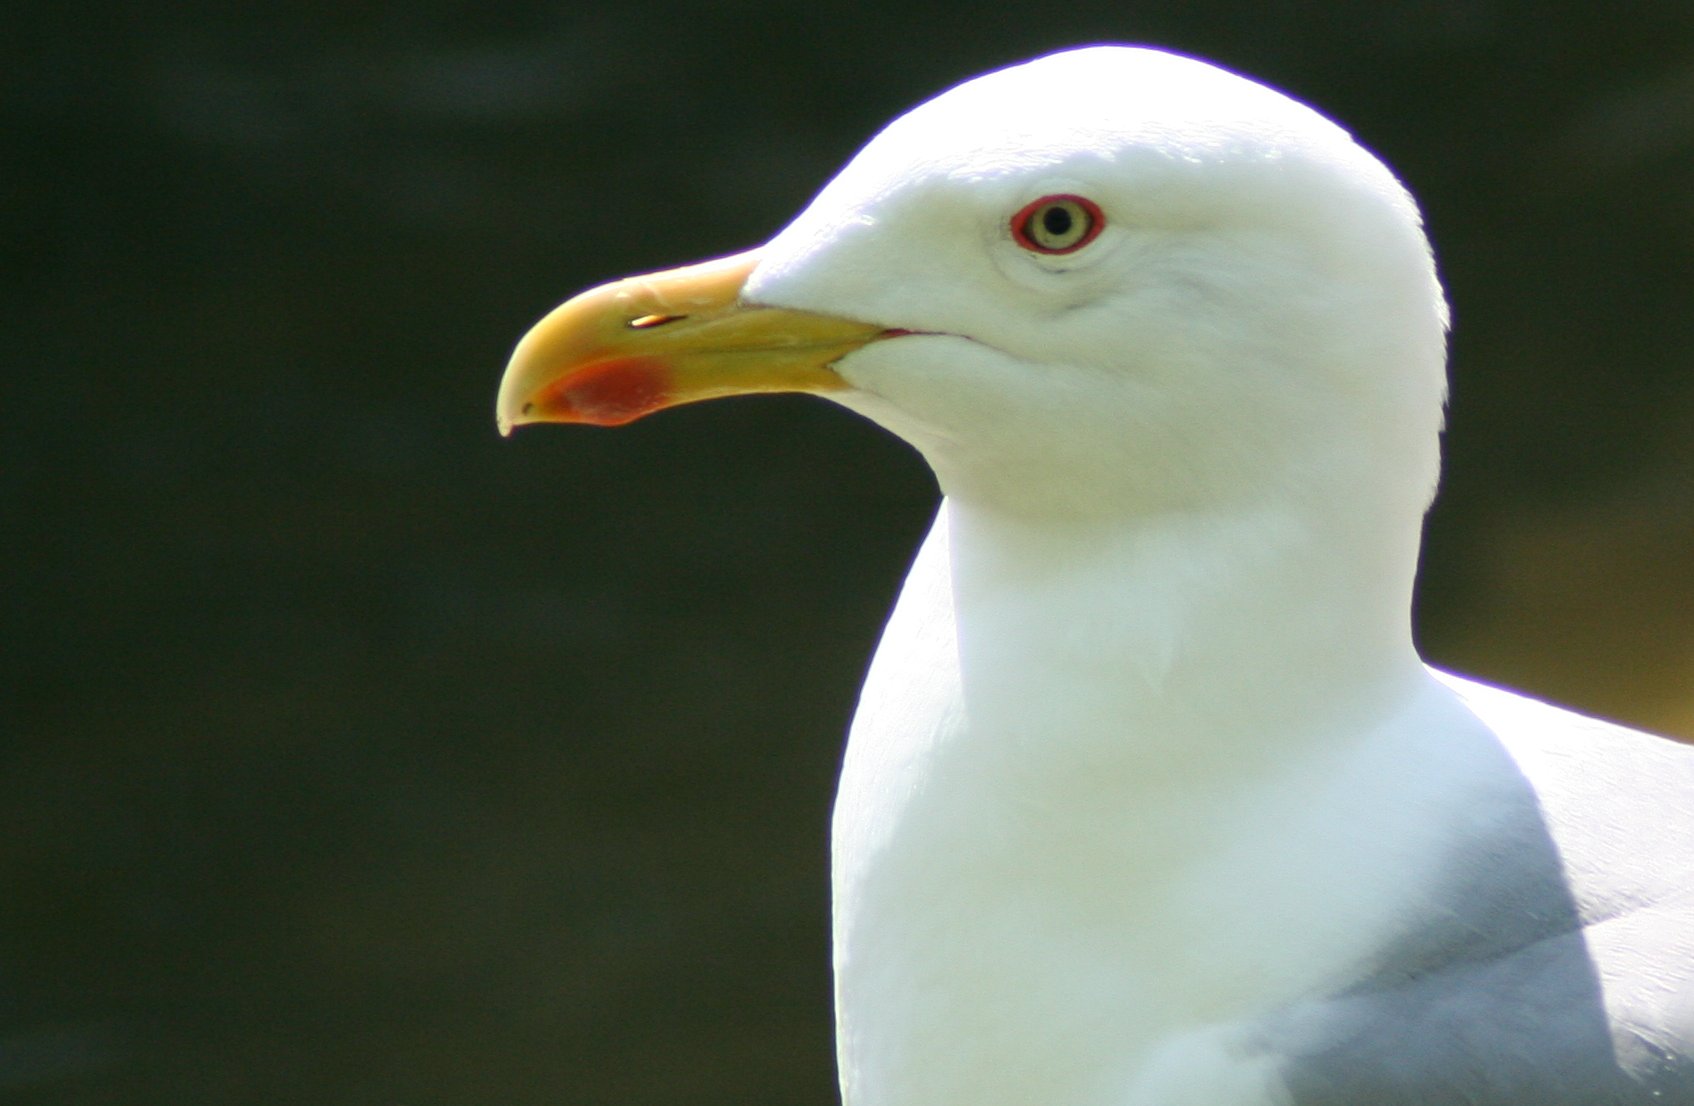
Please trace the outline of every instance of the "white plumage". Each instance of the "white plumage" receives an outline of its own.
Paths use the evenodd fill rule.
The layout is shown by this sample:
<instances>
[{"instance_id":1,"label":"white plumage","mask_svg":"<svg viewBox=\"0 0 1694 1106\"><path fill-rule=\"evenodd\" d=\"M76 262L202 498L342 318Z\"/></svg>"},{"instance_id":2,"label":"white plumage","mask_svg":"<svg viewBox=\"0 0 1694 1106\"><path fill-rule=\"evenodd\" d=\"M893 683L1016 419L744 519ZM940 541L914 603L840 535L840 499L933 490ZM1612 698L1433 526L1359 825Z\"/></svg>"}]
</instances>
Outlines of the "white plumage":
<instances>
[{"instance_id":1,"label":"white plumage","mask_svg":"<svg viewBox=\"0 0 1694 1106\"><path fill-rule=\"evenodd\" d=\"M1409 606L1423 516L1437 477L1446 312L1414 205L1386 168L1313 110L1193 59L1108 46L1053 56L968 83L913 111L881 133L757 259L737 308L852 320L877 332L834 361L830 396L914 443L936 471L946 497L877 651L850 736L834 820L835 965L841 1078L848 1106L1074 1106L1694 1103L1694 751L1427 670L1410 640ZM1033 250L1007 219L1048 196L1086 198L1105 219L1099 236L1069 254ZM533 373L501 397L503 417L524 422Z\"/></svg>"}]
</instances>

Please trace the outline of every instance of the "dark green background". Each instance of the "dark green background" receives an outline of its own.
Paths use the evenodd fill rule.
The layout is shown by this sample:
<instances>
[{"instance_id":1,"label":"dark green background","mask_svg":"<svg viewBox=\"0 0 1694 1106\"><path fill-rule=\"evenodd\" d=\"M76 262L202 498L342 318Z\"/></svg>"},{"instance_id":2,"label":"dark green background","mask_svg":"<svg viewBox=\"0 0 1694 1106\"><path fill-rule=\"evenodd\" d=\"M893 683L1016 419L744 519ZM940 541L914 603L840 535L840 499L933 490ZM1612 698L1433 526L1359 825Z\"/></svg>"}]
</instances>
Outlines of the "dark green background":
<instances>
[{"instance_id":1,"label":"dark green background","mask_svg":"<svg viewBox=\"0 0 1694 1106\"><path fill-rule=\"evenodd\" d=\"M0 49L0 322L5 665L0 742L0 1100L22 1104L826 1104L832 1099L824 862L830 782L863 663L934 498L926 470L900 444L825 403L787 398L685 408L617 432L544 428L501 442L490 409L507 350L529 322L574 289L615 275L735 250L768 237L882 122L960 78L1067 44L1142 40L1209 56L1323 106L1393 163L1423 200L1457 313L1449 480L1432 524L1420 631L1432 657L1642 724L1694 732L1694 4L1429 0L975 5L953 2L499 4L410 3L57 7L8 12Z\"/></svg>"}]
</instances>

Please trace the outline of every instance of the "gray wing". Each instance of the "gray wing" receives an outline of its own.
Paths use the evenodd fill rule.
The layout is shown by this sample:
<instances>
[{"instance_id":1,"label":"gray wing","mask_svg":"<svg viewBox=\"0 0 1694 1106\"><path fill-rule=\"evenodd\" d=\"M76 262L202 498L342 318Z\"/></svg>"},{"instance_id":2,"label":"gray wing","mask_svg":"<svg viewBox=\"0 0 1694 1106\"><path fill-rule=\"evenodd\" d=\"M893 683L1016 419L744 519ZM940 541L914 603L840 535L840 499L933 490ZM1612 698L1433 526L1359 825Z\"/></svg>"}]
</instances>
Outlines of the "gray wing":
<instances>
[{"instance_id":1,"label":"gray wing","mask_svg":"<svg viewBox=\"0 0 1694 1106\"><path fill-rule=\"evenodd\" d=\"M1423 975L1392 988L1358 991L1294 1013L1271 1034L1286 1058L1283 1074L1294 1103L1304 1106L1617 1106L1632 1104L1694 1105L1694 1022L1686 960L1679 978L1667 979L1652 971L1600 983L1584 932L1575 932L1545 939L1504 957ZM1687 913L1667 923L1681 928L1683 953L1694 922ZM1631 939L1659 940L1661 920L1652 920Z\"/></svg>"},{"instance_id":2,"label":"gray wing","mask_svg":"<svg viewBox=\"0 0 1694 1106\"><path fill-rule=\"evenodd\" d=\"M1512 817L1454 843L1445 886L1343 993L1284 1011L1264 1023L1258 1043L1282 1059L1284 1079L1296 1106L1694 1106L1694 750L1536 704L1526 717L1518 699L1506 725L1479 709L1519 765L1525 792Z\"/></svg>"}]
</instances>

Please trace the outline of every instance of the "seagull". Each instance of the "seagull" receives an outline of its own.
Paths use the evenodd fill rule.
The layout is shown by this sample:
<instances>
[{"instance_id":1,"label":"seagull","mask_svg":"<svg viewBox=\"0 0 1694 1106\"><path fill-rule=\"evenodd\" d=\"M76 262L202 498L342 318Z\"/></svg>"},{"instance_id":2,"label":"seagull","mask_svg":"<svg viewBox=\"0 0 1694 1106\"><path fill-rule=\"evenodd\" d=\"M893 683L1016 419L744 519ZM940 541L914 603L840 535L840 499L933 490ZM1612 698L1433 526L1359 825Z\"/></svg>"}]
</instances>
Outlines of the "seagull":
<instances>
[{"instance_id":1,"label":"seagull","mask_svg":"<svg viewBox=\"0 0 1694 1106\"><path fill-rule=\"evenodd\" d=\"M1445 396L1446 306L1415 202L1384 164L1312 108L1202 61L1144 48L1103 45L1060 53L964 82L891 123L770 243L748 254L608 284L563 303L520 340L498 392L500 429L538 421L616 425L677 404L747 392L815 392L872 420L917 447L944 495L872 661L846 747L832 824L835 1001L840 1082L847 1106L1560 1106L1694 1104L1694 749L1426 667L1413 645L1409 613L1423 517L1436 487Z\"/></svg>"}]
</instances>

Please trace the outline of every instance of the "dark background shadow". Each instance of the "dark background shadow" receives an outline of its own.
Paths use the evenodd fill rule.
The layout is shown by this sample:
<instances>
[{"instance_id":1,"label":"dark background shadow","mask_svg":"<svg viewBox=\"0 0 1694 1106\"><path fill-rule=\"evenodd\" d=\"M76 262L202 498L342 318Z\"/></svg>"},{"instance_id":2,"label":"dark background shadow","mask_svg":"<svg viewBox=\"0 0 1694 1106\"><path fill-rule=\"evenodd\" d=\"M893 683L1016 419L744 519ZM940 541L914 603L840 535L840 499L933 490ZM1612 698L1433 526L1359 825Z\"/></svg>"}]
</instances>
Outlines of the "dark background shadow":
<instances>
[{"instance_id":1,"label":"dark background shadow","mask_svg":"<svg viewBox=\"0 0 1694 1106\"><path fill-rule=\"evenodd\" d=\"M9 14L0 46L0 239L5 250L0 445L6 572L0 748L0 1099L21 1104L152 1104L826 1103L830 1100L825 821L841 733L879 623L932 506L933 486L913 453L826 403L786 398L684 408L614 433L539 429L502 443L492 427L493 391L511 342L544 310L575 289L623 273L732 251L767 238L887 119L960 78L1068 43L1141 40L1209 56L1320 104L1395 165L1424 202L1457 313L1449 481L1432 523L1420 631L1434 658L1640 724L1694 734L1694 6L1657 0L1608 11L1572 0L1142 4L1085 0L1054 9L872 2L476 6L414 0L404 5L39 6Z\"/></svg>"}]
</instances>

